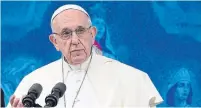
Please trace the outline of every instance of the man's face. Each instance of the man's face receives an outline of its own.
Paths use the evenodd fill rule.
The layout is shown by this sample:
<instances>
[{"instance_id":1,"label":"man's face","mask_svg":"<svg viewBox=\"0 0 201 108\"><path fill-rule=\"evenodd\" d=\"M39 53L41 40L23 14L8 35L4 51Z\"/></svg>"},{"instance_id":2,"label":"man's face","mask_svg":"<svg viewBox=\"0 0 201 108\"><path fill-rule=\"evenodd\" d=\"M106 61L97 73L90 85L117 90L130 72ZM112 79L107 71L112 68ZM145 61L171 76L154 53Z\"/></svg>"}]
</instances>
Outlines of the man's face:
<instances>
[{"instance_id":1,"label":"man's face","mask_svg":"<svg viewBox=\"0 0 201 108\"><path fill-rule=\"evenodd\" d=\"M69 63L74 65L83 63L90 55L91 51L91 48L94 42L94 40L96 33L96 28L94 27L89 27L91 26L89 22L88 16L82 12L77 10L71 10L73 9L69 10L66 10L57 15L54 19L52 23L53 32L56 33L61 34L59 35L50 35L50 41L53 43L57 50L61 51L63 55L64 55L68 62ZM71 37L67 39L61 38L62 34L68 34L72 31L77 31L78 35L74 32L73 32ZM81 31L80 33L78 32Z\"/></svg>"},{"instance_id":2,"label":"man's face","mask_svg":"<svg viewBox=\"0 0 201 108\"><path fill-rule=\"evenodd\" d=\"M189 81L181 81L177 83L177 86L175 94L176 97L181 100L186 100L188 97L190 90L190 85Z\"/></svg>"}]
</instances>

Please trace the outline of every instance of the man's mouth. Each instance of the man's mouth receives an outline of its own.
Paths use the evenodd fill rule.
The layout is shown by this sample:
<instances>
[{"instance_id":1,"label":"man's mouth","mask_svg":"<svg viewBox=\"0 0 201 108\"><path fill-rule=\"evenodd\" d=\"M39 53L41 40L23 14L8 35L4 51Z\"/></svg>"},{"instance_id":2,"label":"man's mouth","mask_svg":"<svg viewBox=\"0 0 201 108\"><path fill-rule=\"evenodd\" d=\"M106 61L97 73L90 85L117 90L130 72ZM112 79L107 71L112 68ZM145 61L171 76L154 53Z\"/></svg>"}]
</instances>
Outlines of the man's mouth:
<instances>
[{"instance_id":1,"label":"man's mouth","mask_svg":"<svg viewBox=\"0 0 201 108\"><path fill-rule=\"evenodd\" d=\"M82 52L82 49L78 49L80 50L72 50L71 53L72 58L73 57L80 56Z\"/></svg>"},{"instance_id":2,"label":"man's mouth","mask_svg":"<svg viewBox=\"0 0 201 108\"><path fill-rule=\"evenodd\" d=\"M84 49L73 49L75 50L71 50L70 52L80 51Z\"/></svg>"}]
</instances>

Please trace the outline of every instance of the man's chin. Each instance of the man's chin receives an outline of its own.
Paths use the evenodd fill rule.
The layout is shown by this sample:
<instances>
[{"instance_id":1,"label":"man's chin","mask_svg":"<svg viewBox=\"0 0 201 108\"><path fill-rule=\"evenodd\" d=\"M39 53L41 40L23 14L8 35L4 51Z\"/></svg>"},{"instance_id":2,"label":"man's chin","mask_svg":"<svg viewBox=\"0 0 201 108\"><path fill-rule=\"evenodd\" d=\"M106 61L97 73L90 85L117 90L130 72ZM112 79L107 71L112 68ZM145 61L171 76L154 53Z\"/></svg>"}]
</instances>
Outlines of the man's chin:
<instances>
[{"instance_id":1,"label":"man's chin","mask_svg":"<svg viewBox=\"0 0 201 108\"><path fill-rule=\"evenodd\" d=\"M72 58L72 64L75 65L82 64L85 60L87 58L81 57L76 57Z\"/></svg>"}]
</instances>

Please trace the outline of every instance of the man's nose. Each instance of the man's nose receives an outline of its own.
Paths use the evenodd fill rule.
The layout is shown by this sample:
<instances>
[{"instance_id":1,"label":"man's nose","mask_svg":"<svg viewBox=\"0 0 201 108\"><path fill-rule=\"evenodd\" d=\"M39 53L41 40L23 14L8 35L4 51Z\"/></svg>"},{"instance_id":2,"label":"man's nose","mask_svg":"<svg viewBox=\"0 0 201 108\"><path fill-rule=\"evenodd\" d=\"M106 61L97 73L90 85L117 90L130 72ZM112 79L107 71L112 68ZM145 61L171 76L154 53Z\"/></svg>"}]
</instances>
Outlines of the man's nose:
<instances>
[{"instance_id":1,"label":"man's nose","mask_svg":"<svg viewBox=\"0 0 201 108\"><path fill-rule=\"evenodd\" d=\"M72 32L72 38L71 36L72 42L72 44L79 44L79 38L77 34L75 33L77 32Z\"/></svg>"}]
</instances>

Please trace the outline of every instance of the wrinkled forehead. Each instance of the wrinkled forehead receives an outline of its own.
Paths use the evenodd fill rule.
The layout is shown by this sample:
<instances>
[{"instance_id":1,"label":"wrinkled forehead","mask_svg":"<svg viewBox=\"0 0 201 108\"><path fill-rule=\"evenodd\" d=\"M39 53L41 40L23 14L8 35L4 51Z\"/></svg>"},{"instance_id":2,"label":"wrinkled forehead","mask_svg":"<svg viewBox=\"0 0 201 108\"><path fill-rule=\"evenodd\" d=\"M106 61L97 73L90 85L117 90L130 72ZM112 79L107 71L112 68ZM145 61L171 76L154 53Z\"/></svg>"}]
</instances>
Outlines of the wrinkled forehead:
<instances>
[{"instance_id":1,"label":"wrinkled forehead","mask_svg":"<svg viewBox=\"0 0 201 108\"><path fill-rule=\"evenodd\" d=\"M51 25L53 30L59 30L57 29L61 30L63 28L72 28L72 29L77 27L78 26L85 26L83 27L91 25L89 16L88 16L84 13L82 11L71 9L67 9L69 10L65 10L58 14L52 21L52 25Z\"/></svg>"}]
</instances>

